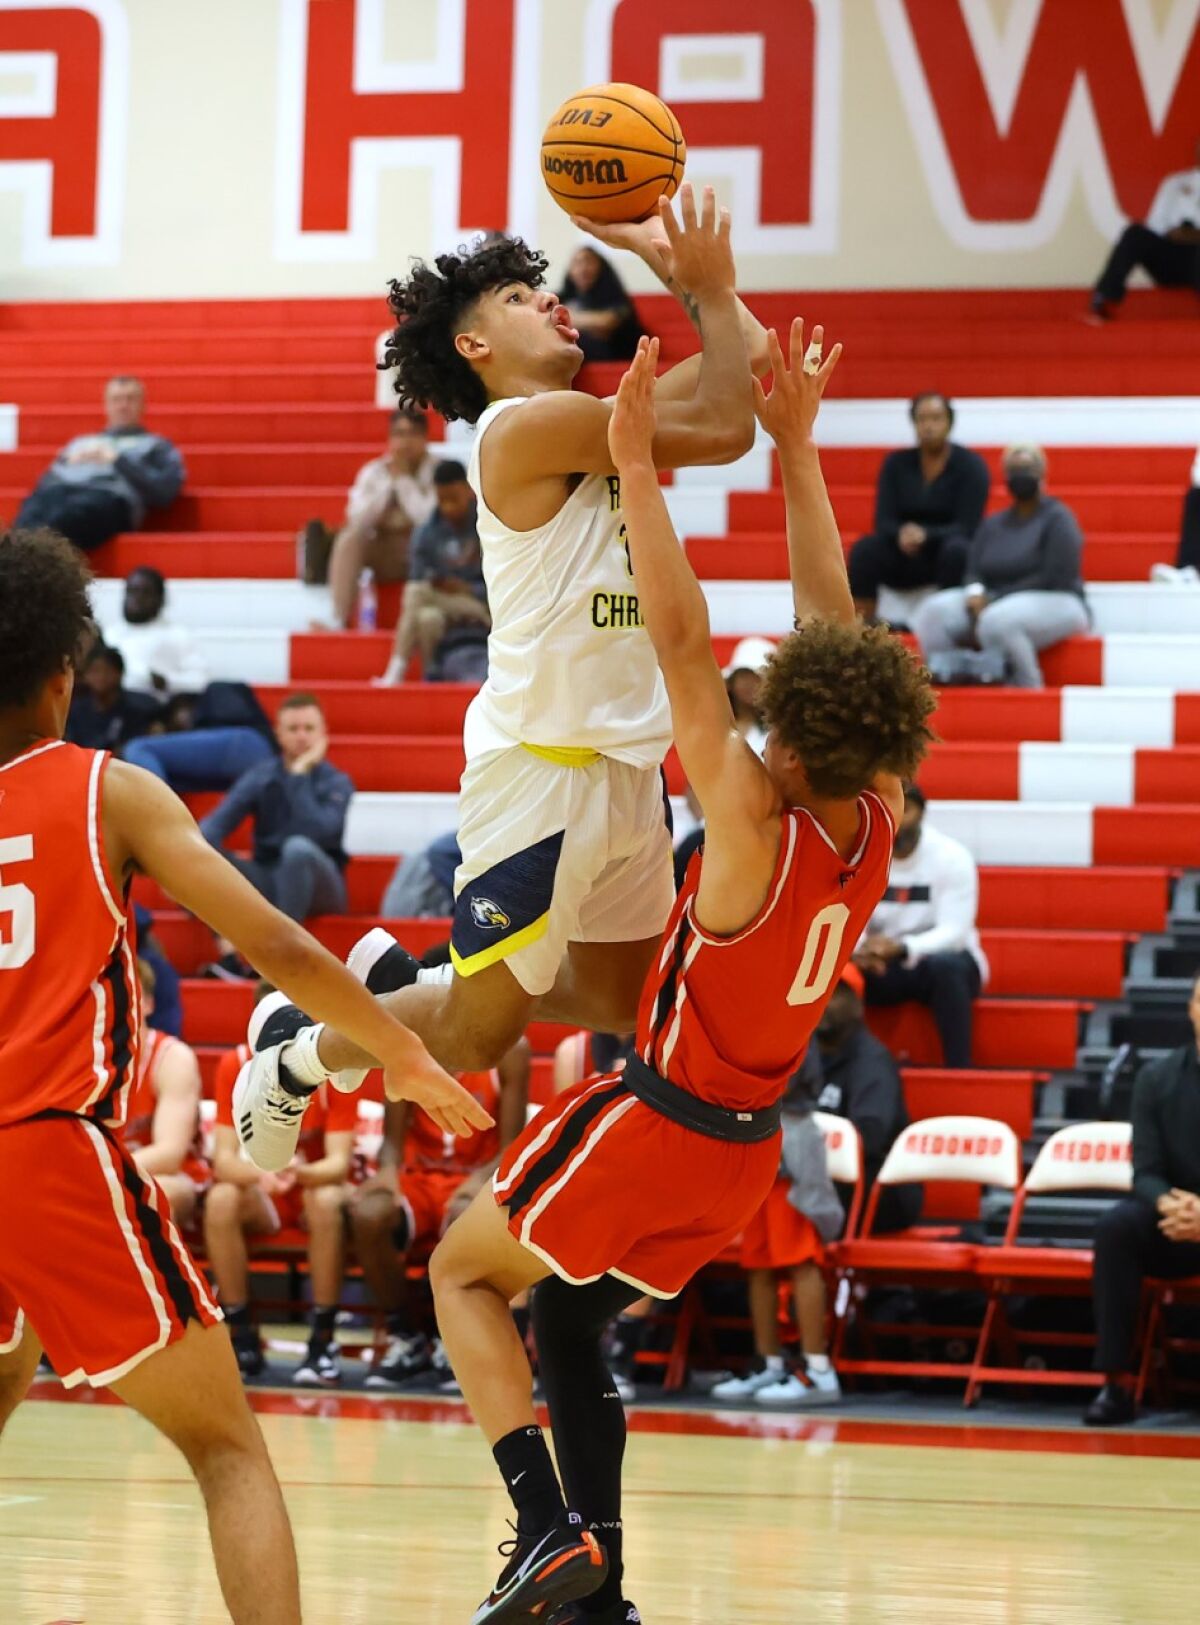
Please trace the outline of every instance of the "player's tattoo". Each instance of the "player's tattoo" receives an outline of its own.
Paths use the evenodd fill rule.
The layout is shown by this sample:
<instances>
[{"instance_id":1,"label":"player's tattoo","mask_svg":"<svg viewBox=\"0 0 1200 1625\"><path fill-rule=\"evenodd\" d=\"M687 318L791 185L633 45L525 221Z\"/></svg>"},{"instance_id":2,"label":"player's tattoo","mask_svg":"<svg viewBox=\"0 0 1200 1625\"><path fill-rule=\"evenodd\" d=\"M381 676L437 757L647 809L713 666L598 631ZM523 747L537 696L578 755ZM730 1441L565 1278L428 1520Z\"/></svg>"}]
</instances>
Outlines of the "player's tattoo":
<instances>
[{"instance_id":1,"label":"player's tattoo","mask_svg":"<svg viewBox=\"0 0 1200 1625\"><path fill-rule=\"evenodd\" d=\"M668 279L667 286L679 301L688 317L698 333L702 336L702 326L699 305L694 296L686 289L681 287L672 279Z\"/></svg>"}]
</instances>

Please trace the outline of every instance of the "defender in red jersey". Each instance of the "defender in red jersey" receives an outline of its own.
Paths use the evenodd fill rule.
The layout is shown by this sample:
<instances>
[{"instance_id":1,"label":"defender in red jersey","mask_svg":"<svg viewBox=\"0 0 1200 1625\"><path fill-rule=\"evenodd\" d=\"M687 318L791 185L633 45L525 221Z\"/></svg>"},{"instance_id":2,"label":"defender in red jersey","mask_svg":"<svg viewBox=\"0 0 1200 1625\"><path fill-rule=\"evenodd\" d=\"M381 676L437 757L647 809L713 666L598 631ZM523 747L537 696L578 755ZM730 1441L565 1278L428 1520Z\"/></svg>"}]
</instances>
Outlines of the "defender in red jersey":
<instances>
[{"instance_id":1,"label":"defender in red jersey","mask_svg":"<svg viewBox=\"0 0 1200 1625\"><path fill-rule=\"evenodd\" d=\"M62 742L77 659L91 630L86 567L68 543L50 533L0 533L0 1428L25 1394L43 1347L66 1384L108 1385L182 1449L204 1493L218 1575L231 1617L241 1625L294 1625L301 1619L295 1558L287 1516L260 1433L247 1405L219 1313L175 1228L162 1190L139 1168L118 1136L137 1079L140 999L129 891L134 874L148 874L310 1010L344 1026L388 1068L394 1088L417 1099L451 1132L487 1127L488 1116L335 958L271 906L204 840L182 802L151 774ZM272 1110L295 1114L304 1103L281 1084Z\"/></svg>"},{"instance_id":2,"label":"defender in red jersey","mask_svg":"<svg viewBox=\"0 0 1200 1625\"><path fill-rule=\"evenodd\" d=\"M620 1462L625 1440L620 1405L599 1349L604 1324L641 1293L670 1298L759 1212L780 1167L779 1103L835 984L885 887L903 785L926 751L933 700L926 674L886 632L855 621L840 543L811 435L819 400L840 350L821 363L821 329L807 353L799 323L792 332L790 369L772 334L773 392L756 391L759 416L778 442L788 507L788 543L798 631L780 644L767 670L761 707L770 732L761 762L735 728L711 644L706 602L670 524L651 457L655 344L644 341L616 399L609 439L621 477L638 598L666 680L679 757L706 816L706 845L688 872L642 996L635 1053L621 1074L582 1082L534 1119L506 1154L493 1186L446 1235L431 1263L442 1337L467 1399L489 1439L518 1511L518 1550L475 1622L514 1619L509 1600L567 1499L607 1551L608 1577L571 1618L619 1622L637 1614L621 1596ZM563 1488L534 1420L527 1372L504 1306L534 1283L533 1317Z\"/></svg>"}]
</instances>

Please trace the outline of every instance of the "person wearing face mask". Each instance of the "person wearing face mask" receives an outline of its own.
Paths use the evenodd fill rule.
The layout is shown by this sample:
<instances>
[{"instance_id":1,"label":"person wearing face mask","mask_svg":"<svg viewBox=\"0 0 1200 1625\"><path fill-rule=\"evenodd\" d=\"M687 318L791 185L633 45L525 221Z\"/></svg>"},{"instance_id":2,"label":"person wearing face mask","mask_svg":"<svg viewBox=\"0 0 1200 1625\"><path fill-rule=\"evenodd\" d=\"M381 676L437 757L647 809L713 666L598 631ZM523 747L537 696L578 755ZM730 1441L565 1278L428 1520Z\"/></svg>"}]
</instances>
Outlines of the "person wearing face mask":
<instances>
[{"instance_id":1,"label":"person wearing face mask","mask_svg":"<svg viewBox=\"0 0 1200 1625\"><path fill-rule=\"evenodd\" d=\"M1035 445L1014 445L1004 453L1003 467L1011 505L982 521L969 550L964 588L939 592L918 608L912 626L925 656L976 641L981 649L997 651L1004 657L1012 686L1034 689L1044 687L1037 651L1084 631L1090 623L1081 572L1082 534L1074 513L1060 501L1044 493L1047 464L1044 452Z\"/></svg>"},{"instance_id":2,"label":"person wearing face mask","mask_svg":"<svg viewBox=\"0 0 1200 1625\"><path fill-rule=\"evenodd\" d=\"M973 1004L989 974L976 926L978 879L976 863L964 845L925 823L926 799L914 783L906 787L904 811L896 836L888 886L852 959L863 975L867 1007L917 1002L929 1007L940 1036L945 1067L963 1068L971 1065Z\"/></svg>"}]
</instances>

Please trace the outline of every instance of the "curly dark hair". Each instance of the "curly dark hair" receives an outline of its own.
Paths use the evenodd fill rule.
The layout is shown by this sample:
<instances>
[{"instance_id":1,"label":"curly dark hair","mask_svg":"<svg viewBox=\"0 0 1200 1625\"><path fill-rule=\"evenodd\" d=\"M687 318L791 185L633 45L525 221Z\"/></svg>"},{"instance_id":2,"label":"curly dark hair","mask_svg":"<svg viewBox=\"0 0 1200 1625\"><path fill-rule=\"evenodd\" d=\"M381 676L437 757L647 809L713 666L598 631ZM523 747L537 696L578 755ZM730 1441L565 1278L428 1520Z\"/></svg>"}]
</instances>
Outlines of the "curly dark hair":
<instances>
[{"instance_id":1,"label":"curly dark hair","mask_svg":"<svg viewBox=\"0 0 1200 1625\"><path fill-rule=\"evenodd\" d=\"M767 667L759 703L761 714L783 744L798 754L815 795L850 799L861 793L881 771L911 779L935 737L927 723L936 703L928 672L886 628L813 619L781 642Z\"/></svg>"},{"instance_id":2,"label":"curly dark hair","mask_svg":"<svg viewBox=\"0 0 1200 1625\"><path fill-rule=\"evenodd\" d=\"M480 377L455 347L456 325L463 313L487 291L514 282L536 289L543 284L549 260L520 239L497 235L476 246L460 246L455 252L439 255L432 264L415 260L407 281L391 280L387 305L397 320L380 364L382 370L397 369L396 392L403 408L432 406L447 420L462 418L474 424L488 405L488 395Z\"/></svg>"},{"instance_id":3,"label":"curly dark hair","mask_svg":"<svg viewBox=\"0 0 1200 1625\"><path fill-rule=\"evenodd\" d=\"M63 669L65 662L75 663L94 633L88 594L91 575L79 552L64 538L48 529L0 531L0 711L32 703L45 683Z\"/></svg>"}]
</instances>

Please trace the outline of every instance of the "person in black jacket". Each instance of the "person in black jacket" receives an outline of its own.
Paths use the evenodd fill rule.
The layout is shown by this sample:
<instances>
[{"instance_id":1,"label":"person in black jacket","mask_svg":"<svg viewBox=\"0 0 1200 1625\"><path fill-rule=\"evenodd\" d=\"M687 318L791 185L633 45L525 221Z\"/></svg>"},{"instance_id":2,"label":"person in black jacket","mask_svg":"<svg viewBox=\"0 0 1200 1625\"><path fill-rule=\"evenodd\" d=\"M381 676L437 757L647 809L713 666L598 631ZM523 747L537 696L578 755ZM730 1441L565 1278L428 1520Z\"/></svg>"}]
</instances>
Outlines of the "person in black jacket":
<instances>
[{"instance_id":1,"label":"person in black jacket","mask_svg":"<svg viewBox=\"0 0 1200 1625\"><path fill-rule=\"evenodd\" d=\"M847 966L818 1024L816 1035L821 1077L817 1108L850 1119L862 1137L866 1186L872 1186L893 1142L909 1123L899 1070L890 1050L865 1027L863 1016L863 976L856 966ZM924 1193L919 1185L900 1185L883 1189L873 1228L874 1233L894 1232L918 1222Z\"/></svg>"},{"instance_id":2,"label":"person in black jacket","mask_svg":"<svg viewBox=\"0 0 1200 1625\"><path fill-rule=\"evenodd\" d=\"M1083 1414L1086 1425L1103 1426L1130 1422L1135 1414L1129 1374L1133 1356L1143 1280L1148 1276L1175 1278L1200 1274L1200 976L1196 976L1188 1008L1195 1040L1142 1068L1136 1080L1132 1108L1133 1152L1133 1195L1110 1208L1097 1223L1092 1289L1097 1330L1096 1368L1105 1374L1105 1384Z\"/></svg>"},{"instance_id":3,"label":"person in black jacket","mask_svg":"<svg viewBox=\"0 0 1200 1625\"><path fill-rule=\"evenodd\" d=\"M963 580L968 544L983 516L991 478L980 455L950 440L954 410L946 396L931 391L914 397L909 411L918 439L915 447L889 453L882 464L877 485L874 531L853 543L848 562L851 590L860 616L873 618L880 586L906 591L934 585L943 589L958 587Z\"/></svg>"},{"instance_id":4,"label":"person in black jacket","mask_svg":"<svg viewBox=\"0 0 1200 1625\"><path fill-rule=\"evenodd\" d=\"M579 336L578 343L588 361L611 361L632 359L643 330L629 296L617 272L610 262L591 247L581 245L573 254L558 297L568 309Z\"/></svg>"}]
</instances>

